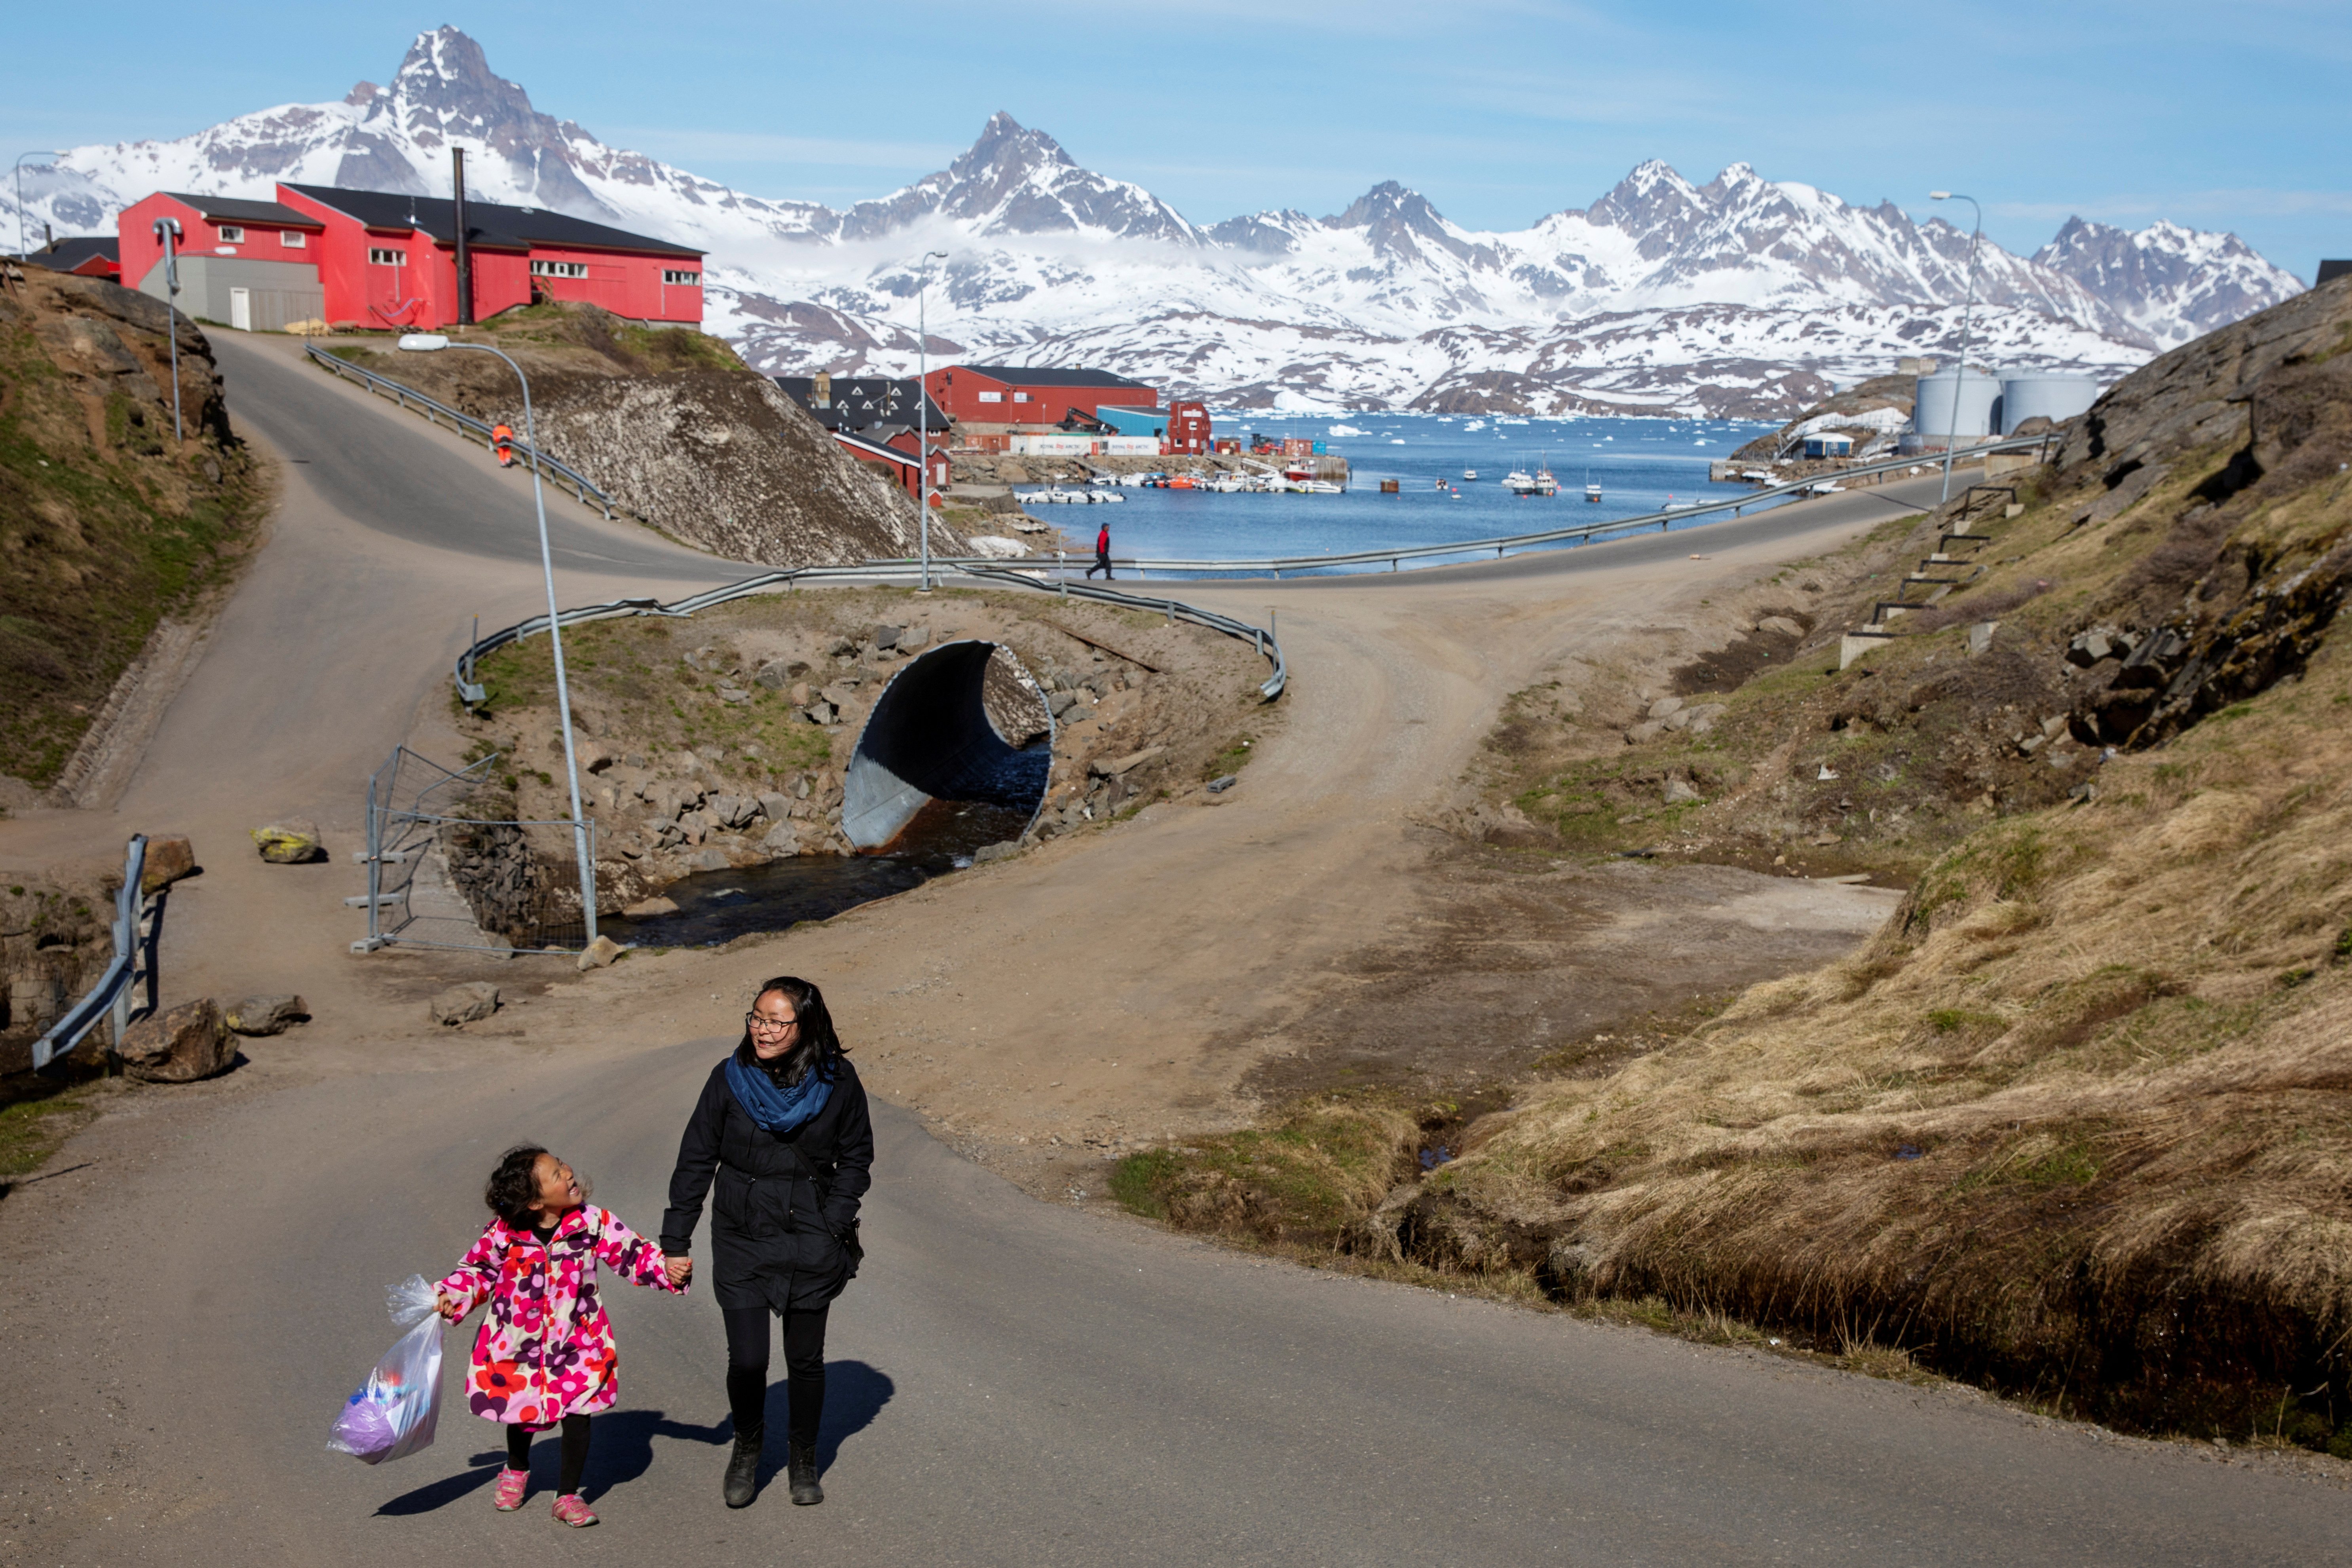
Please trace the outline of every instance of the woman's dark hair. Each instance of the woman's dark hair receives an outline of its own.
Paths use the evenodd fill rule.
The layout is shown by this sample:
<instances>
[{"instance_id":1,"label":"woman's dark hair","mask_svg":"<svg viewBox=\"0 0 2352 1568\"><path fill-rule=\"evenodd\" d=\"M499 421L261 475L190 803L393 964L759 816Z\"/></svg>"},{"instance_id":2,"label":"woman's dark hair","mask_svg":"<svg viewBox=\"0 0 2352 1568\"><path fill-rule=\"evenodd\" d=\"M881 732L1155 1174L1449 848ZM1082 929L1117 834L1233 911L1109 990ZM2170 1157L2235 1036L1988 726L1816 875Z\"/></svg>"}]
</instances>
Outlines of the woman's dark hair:
<instances>
[{"instance_id":1,"label":"woman's dark hair","mask_svg":"<svg viewBox=\"0 0 2352 1568\"><path fill-rule=\"evenodd\" d=\"M846 1051L840 1042L818 986L797 976L776 976L762 982L755 993L752 1006L769 993L782 993L792 1001L799 1026L794 1050L779 1064L787 1079L796 1082L812 1063L829 1079ZM748 1026L736 1050L745 1060L758 1061Z\"/></svg>"},{"instance_id":2,"label":"woman's dark hair","mask_svg":"<svg viewBox=\"0 0 2352 1568\"><path fill-rule=\"evenodd\" d=\"M507 1150L487 1182L484 1195L485 1205L509 1226L520 1229L530 1225L532 1208L541 1196L536 1161L549 1151L536 1144L524 1143Z\"/></svg>"}]
</instances>

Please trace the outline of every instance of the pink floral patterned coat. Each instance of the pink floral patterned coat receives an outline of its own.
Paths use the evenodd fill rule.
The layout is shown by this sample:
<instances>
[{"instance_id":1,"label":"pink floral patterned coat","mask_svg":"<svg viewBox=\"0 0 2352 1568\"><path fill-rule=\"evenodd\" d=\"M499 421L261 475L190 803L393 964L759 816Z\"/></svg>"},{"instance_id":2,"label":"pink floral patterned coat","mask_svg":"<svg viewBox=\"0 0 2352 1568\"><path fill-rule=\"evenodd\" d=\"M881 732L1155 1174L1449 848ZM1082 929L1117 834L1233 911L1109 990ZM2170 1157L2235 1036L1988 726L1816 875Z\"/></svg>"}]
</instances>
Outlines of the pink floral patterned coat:
<instances>
[{"instance_id":1,"label":"pink floral patterned coat","mask_svg":"<svg viewBox=\"0 0 2352 1568\"><path fill-rule=\"evenodd\" d=\"M546 1246L530 1231L495 1218L439 1289L458 1305L447 1317L454 1323L486 1300L489 1304L476 1341L467 1382L470 1409L487 1419L540 1430L552 1426L566 1415L592 1413L610 1407L617 1398L617 1355L610 1321L600 1300L596 1278L599 1260L633 1283L684 1293L667 1282L662 1251L604 1209L590 1205L568 1213Z\"/></svg>"}]
</instances>

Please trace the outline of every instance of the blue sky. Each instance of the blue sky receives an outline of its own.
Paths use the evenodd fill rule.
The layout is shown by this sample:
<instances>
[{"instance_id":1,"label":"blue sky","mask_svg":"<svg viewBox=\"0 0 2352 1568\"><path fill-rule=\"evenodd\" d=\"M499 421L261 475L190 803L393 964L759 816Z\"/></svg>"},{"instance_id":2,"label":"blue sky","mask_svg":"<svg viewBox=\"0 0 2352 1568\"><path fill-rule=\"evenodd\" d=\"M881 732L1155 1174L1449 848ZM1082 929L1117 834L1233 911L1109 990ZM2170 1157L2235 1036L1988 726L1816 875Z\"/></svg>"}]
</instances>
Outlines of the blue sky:
<instances>
[{"instance_id":1,"label":"blue sky","mask_svg":"<svg viewBox=\"0 0 2352 1568\"><path fill-rule=\"evenodd\" d=\"M1275 205L1332 214L1377 180L1402 179L1465 226L1507 228L1596 198L1642 158L1662 157L1698 183L1736 161L1866 204L1885 196L1923 216L1929 186L1969 191L1985 204L1989 234L2011 250L2032 251L2072 212L2137 227L2158 217L2234 231L2306 280L2320 256L2352 256L2352 5L2308 0L2017 5L1402 4L1392 0L1112 0L1097 5L780 5L749 8L620 6L574 0L559 6L175 5L115 0L103 27L121 47L99 47L87 10L13 5L0 83L6 150L184 134L242 111L338 97L357 79L386 80L416 31L450 22L481 40L494 70L526 86L537 105L597 134L756 194L842 203L881 193L944 164L998 108L1054 134L1082 164L1143 184L1199 222Z\"/></svg>"}]
</instances>

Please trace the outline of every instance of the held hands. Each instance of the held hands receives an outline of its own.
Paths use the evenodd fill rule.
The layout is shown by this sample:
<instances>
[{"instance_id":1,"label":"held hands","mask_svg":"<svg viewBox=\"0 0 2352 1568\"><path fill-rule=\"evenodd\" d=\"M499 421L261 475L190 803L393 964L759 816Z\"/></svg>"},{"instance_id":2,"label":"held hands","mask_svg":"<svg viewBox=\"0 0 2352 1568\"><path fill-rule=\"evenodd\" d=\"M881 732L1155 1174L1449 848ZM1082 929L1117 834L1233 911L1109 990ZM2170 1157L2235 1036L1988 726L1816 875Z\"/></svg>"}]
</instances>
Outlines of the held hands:
<instances>
[{"instance_id":1,"label":"held hands","mask_svg":"<svg viewBox=\"0 0 2352 1568\"><path fill-rule=\"evenodd\" d=\"M674 1288L680 1288L686 1285L689 1279L693 1269L693 1262L690 1257L666 1257L664 1260L664 1269L668 1284Z\"/></svg>"}]
</instances>

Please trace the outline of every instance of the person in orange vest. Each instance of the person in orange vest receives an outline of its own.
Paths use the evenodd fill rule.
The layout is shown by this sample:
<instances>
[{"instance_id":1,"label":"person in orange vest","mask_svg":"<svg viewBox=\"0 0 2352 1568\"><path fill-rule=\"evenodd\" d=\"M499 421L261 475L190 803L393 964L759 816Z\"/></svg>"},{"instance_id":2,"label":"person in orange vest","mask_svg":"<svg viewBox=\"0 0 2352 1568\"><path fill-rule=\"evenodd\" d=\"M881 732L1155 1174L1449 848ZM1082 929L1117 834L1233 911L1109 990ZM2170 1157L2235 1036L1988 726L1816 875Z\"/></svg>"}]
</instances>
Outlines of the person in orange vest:
<instances>
[{"instance_id":1,"label":"person in orange vest","mask_svg":"<svg viewBox=\"0 0 2352 1568\"><path fill-rule=\"evenodd\" d=\"M512 444L514 434L510 426L502 422L494 426L491 432L491 446L501 467L510 467L513 460Z\"/></svg>"},{"instance_id":2,"label":"person in orange vest","mask_svg":"<svg viewBox=\"0 0 2352 1568\"><path fill-rule=\"evenodd\" d=\"M1096 564L1088 569L1085 575L1087 580L1091 580L1097 571L1100 571L1107 581L1114 580L1111 567L1109 530L1107 521L1099 528L1095 548Z\"/></svg>"}]
</instances>

